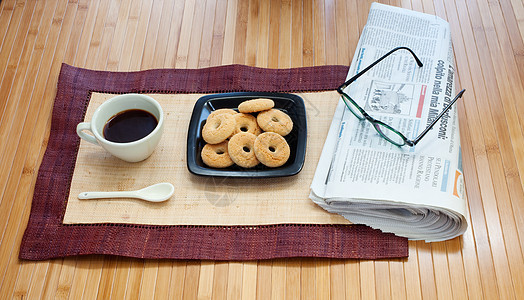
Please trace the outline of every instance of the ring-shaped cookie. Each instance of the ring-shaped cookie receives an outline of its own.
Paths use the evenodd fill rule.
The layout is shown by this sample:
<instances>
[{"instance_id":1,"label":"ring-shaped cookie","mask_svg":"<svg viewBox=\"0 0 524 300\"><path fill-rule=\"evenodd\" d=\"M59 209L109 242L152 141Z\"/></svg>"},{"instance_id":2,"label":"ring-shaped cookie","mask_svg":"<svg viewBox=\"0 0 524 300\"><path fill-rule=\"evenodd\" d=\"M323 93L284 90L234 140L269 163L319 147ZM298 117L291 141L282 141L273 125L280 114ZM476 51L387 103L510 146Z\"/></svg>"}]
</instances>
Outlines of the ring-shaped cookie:
<instances>
[{"instance_id":1,"label":"ring-shaped cookie","mask_svg":"<svg viewBox=\"0 0 524 300\"><path fill-rule=\"evenodd\" d=\"M285 164L289 158L290 154L290 148L286 140L279 134L272 132L264 132L257 137L254 144L255 155L260 162L266 166L271 167L277 167L281 166Z\"/></svg>"},{"instance_id":2,"label":"ring-shaped cookie","mask_svg":"<svg viewBox=\"0 0 524 300\"><path fill-rule=\"evenodd\" d=\"M228 150L228 140L218 144L206 144L203 148L201 152L201 156L204 163L208 166L216 168L225 168L230 166L234 164L229 155Z\"/></svg>"},{"instance_id":3,"label":"ring-shaped cookie","mask_svg":"<svg viewBox=\"0 0 524 300\"><path fill-rule=\"evenodd\" d=\"M253 115L243 113L239 113L234 115L234 116L236 123L235 130L233 134L236 134L242 132L247 132L251 133L255 135L259 135L261 133L261 129L258 125L257 120Z\"/></svg>"},{"instance_id":4,"label":"ring-shaped cookie","mask_svg":"<svg viewBox=\"0 0 524 300\"><path fill-rule=\"evenodd\" d=\"M260 112L257 117L258 124L263 131L270 132L274 132L279 134L285 136L291 132L293 128L293 122L289 116L285 113L277 109L271 109L271 110Z\"/></svg>"},{"instance_id":5,"label":"ring-shaped cookie","mask_svg":"<svg viewBox=\"0 0 524 300\"><path fill-rule=\"evenodd\" d=\"M245 101L241 103L238 107L239 112L244 113L251 113L258 112L271 109L275 105L273 100L265 98L257 98L259 99L254 99Z\"/></svg>"},{"instance_id":6,"label":"ring-shaped cookie","mask_svg":"<svg viewBox=\"0 0 524 300\"><path fill-rule=\"evenodd\" d=\"M228 108L221 108L223 109L219 109L212 111L208 117L208 118L213 117L220 114L229 114L233 115L238 114L238 112L232 109Z\"/></svg>"},{"instance_id":7,"label":"ring-shaped cookie","mask_svg":"<svg viewBox=\"0 0 524 300\"><path fill-rule=\"evenodd\" d=\"M217 144L223 142L233 134L235 127L235 120L232 115L228 114L220 114L212 117L208 117L204 126L202 130L202 136L205 141L209 144Z\"/></svg>"},{"instance_id":8,"label":"ring-shaped cookie","mask_svg":"<svg viewBox=\"0 0 524 300\"><path fill-rule=\"evenodd\" d=\"M234 163L241 167L246 168L250 168L254 167L259 164L254 151L254 142L257 137L253 134L246 132L242 132L237 134L233 135L229 141L228 146L228 151L230 156Z\"/></svg>"}]
</instances>

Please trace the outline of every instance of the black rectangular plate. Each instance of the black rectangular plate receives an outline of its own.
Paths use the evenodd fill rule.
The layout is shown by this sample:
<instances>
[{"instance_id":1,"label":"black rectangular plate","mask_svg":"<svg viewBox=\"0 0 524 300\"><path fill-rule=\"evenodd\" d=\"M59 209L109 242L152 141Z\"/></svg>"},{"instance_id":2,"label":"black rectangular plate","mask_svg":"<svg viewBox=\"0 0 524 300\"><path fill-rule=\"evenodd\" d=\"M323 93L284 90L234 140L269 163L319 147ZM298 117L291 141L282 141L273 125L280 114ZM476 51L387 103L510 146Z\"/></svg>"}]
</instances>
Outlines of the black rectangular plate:
<instances>
[{"instance_id":1,"label":"black rectangular plate","mask_svg":"<svg viewBox=\"0 0 524 300\"><path fill-rule=\"evenodd\" d=\"M200 98L196 103L193 110L188 132L187 145L187 165L190 172L197 175L207 176L228 177L239 177L258 178L279 177L296 175L300 172L304 164L307 140L307 124L305 107L303 99L299 95L280 93L250 92L239 92L235 93L228 93L209 95ZM212 111L224 108L229 108L237 110L238 105L244 101L258 98L267 98L272 99L275 103L275 108L281 110L289 115L293 122L293 129L285 138L290 147L290 156L287 162L283 166L275 168L270 168L260 164L256 167L247 169L234 165L230 167L221 169L210 167L204 164L201 158L201 150L205 144L201 132L207 118Z\"/></svg>"}]
</instances>

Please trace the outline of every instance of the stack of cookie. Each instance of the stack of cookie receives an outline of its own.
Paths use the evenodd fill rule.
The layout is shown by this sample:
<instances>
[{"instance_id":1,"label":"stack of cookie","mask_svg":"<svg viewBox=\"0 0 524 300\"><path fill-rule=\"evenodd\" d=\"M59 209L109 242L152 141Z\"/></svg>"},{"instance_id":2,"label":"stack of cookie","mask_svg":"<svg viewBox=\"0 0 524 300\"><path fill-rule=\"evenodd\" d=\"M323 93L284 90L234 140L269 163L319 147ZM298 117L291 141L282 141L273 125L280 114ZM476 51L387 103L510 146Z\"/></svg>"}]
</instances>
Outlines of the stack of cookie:
<instances>
[{"instance_id":1,"label":"stack of cookie","mask_svg":"<svg viewBox=\"0 0 524 300\"><path fill-rule=\"evenodd\" d=\"M208 117L202 131L202 136L207 144L202 148L201 156L204 163L212 168L226 168L235 164L244 168L251 168L256 166L260 163L268 167L279 167L286 163L290 155L290 148L284 137L291 132L293 125L291 118L286 113L274 108L274 101L270 99L260 98L242 102L238 107L238 112L233 109L219 109L211 113Z\"/></svg>"}]
</instances>

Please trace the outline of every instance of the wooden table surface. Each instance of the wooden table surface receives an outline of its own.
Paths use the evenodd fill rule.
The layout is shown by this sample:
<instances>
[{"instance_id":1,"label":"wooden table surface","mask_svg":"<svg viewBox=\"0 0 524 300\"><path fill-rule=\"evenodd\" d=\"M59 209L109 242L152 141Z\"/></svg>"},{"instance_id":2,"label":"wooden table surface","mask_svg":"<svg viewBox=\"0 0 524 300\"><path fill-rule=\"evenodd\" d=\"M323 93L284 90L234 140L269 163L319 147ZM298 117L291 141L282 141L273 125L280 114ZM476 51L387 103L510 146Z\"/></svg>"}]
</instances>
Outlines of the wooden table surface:
<instances>
[{"instance_id":1,"label":"wooden table surface","mask_svg":"<svg viewBox=\"0 0 524 300\"><path fill-rule=\"evenodd\" d=\"M2 0L0 6L0 166L0 299L20 298L29 299L67 298L71 299L178 298L281 299L285 298L448 299L510 299L524 297L524 191L523 187L524 157L524 5L522 0L420 0L392 1L384 3L438 15L450 22L460 86L468 90L459 104L462 151L468 201L470 227L463 237L440 243L409 242L409 259L371 260L286 259L248 262L145 260L104 256L68 258L37 262L18 261L19 246L29 216L34 185L49 133L51 112L61 63L92 69L126 71L156 68L198 68L235 63L261 67L280 68L334 64L349 65L372 2L353 0L192 0L180 1L158 0L93 0Z\"/></svg>"}]
</instances>

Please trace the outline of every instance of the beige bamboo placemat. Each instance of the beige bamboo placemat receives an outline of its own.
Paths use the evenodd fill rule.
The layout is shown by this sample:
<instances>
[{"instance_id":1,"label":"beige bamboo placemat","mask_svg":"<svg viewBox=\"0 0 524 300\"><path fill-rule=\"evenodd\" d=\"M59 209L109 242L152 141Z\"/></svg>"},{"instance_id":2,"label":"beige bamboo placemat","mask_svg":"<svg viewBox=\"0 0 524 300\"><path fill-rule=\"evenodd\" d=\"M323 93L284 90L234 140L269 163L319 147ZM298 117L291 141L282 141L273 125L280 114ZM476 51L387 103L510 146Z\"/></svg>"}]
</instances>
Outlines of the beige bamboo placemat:
<instances>
[{"instance_id":1,"label":"beige bamboo placemat","mask_svg":"<svg viewBox=\"0 0 524 300\"><path fill-rule=\"evenodd\" d=\"M293 223L300 224L350 224L339 215L328 213L313 203L309 198L309 189L339 95L335 92L320 92L316 93L299 93L306 105L308 128L308 137L305 163L301 172L297 176L263 179L242 179L202 177L188 173L186 162L186 150L187 132L194 104L203 94L150 94L162 105L166 117L164 131L161 142L151 157L140 163L128 163L115 158L96 145L81 141L71 185L69 197L63 222L67 224L94 223L120 223L164 225L256 225ZM78 200L77 195L82 192L92 191L134 190L163 181L172 182L176 188L175 195L164 203L151 203L135 199L89 200ZM104 101L115 95L109 94L93 93L84 120L89 121L95 109Z\"/></svg>"}]
</instances>

